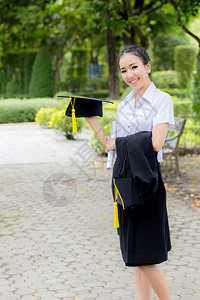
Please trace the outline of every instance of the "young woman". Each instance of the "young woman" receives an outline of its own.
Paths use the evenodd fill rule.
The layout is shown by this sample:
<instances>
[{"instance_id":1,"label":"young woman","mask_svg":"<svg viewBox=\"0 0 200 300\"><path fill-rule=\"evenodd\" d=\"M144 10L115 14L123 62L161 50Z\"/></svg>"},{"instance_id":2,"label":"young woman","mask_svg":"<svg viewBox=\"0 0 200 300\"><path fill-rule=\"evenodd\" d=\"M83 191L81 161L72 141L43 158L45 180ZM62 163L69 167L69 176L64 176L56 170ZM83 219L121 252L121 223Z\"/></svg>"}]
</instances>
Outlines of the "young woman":
<instances>
[{"instance_id":1,"label":"young woman","mask_svg":"<svg viewBox=\"0 0 200 300\"><path fill-rule=\"evenodd\" d=\"M171 249L166 203L166 198L163 197L162 201L158 200L147 208L136 210L129 208L123 211L122 206L118 204L119 222L119 227L118 232L120 240L120 245L125 265L134 267L134 274L138 297L139 300L147 300L151 299L152 288L160 300L169 300L171 299L168 287L165 278L158 265L162 262L167 260L168 253ZM157 157L158 163L162 161L162 148L164 145L169 125L174 125L173 104L170 95L157 89L150 78L151 68L150 58L144 48L134 45L125 48L119 55L119 66L123 80L133 89L125 99L118 106L116 118L117 128L117 137L124 137L142 131L152 131L152 143L154 151L157 152ZM116 148L115 140L106 135L103 129L95 117L86 118L100 141L104 146L107 152ZM145 248L144 261L141 261L141 253L134 253L137 243L142 242L143 252ZM163 194L163 184L158 185L158 193ZM132 260L125 259L124 253L129 252ZM136 259L140 256L140 260Z\"/></svg>"}]
</instances>

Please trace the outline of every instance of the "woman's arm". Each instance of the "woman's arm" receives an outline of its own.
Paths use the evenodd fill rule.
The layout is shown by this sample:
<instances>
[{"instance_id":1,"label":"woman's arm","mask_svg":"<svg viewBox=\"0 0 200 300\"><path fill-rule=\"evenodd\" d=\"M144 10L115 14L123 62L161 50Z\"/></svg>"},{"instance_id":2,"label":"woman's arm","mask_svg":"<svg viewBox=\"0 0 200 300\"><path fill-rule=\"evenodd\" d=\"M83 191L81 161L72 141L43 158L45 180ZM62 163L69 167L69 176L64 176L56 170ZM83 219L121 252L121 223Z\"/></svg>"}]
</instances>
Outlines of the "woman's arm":
<instances>
[{"instance_id":1,"label":"woman's arm","mask_svg":"<svg viewBox=\"0 0 200 300\"><path fill-rule=\"evenodd\" d=\"M96 117L96 116L92 117L87 117L85 118L86 120L89 124L95 133L97 137L101 143L104 147L105 149L106 147L106 142L108 138L107 134L105 132L98 121Z\"/></svg>"},{"instance_id":2,"label":"woman's arm","mask_svg":"<svg viewBox=\"0 0 200 300\"><path fill-rule=\"evenodd\" d=\"M155 151L157 152L161 150L165 143L166 138L169 124L167 123L162 123L154 126L152 130L152 142L154 150Z\"/></svg>"}]
</instances>

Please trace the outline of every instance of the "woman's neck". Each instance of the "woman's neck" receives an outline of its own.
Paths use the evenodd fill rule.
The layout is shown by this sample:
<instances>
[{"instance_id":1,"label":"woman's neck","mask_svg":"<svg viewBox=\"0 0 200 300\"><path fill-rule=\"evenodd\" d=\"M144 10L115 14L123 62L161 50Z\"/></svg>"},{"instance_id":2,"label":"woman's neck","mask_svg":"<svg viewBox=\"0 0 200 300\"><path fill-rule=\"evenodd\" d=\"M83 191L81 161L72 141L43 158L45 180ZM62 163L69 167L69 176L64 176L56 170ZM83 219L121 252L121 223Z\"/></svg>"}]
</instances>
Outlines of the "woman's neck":
<instances>
[{"instance_id":1,"label":"woman's neck","mask_svg":"<svg viewBox=\"0 0 200 300\"><path fill-rule=\"evenodd\" d=\"M151 84L151 80L146 87L144 87L146 88L142 90L138 90L136 91L135 102L135 107L137 105L139 101L143 96L146 91L150 85Z\"/></svg>"}]
</instances>

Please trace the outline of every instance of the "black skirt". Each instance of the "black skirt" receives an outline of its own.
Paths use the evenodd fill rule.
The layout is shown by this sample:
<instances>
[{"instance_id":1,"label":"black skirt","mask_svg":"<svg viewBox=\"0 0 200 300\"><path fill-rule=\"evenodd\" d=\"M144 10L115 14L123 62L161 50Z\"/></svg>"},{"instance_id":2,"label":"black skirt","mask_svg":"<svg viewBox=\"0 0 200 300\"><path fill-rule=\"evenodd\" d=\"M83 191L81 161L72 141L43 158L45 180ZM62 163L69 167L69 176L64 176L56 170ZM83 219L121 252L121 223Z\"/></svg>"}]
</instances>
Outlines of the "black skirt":
<instances>
[{"instance_id":1,"label":"black skirt","mask_svg":"<svg viewBox=\"0 0 200 300\"><path fill-rule=\"evenodd\" d=\"M119 224L118 232L120 241L120 245L122 256L126 266L134 266L132 267L163 263L168 259L168 253L171 249L171 245L167 211L166 204L166 191L162 179L160 169L159 172L159 179L158 188L155 199L147 204L143 207L133 208L133 207L123 210L122 206L118 204Z\"/></svg>"}]
</instances>

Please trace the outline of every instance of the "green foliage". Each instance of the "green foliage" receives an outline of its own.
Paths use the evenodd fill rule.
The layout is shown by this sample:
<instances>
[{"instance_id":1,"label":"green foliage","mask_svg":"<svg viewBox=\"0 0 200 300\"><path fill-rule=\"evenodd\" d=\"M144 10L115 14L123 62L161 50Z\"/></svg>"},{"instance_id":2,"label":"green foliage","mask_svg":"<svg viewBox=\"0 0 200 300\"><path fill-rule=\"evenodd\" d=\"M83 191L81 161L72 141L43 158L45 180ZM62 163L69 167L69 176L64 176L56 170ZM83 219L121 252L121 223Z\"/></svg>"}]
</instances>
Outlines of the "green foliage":
<instances>
[{"instance_id":1,"label":"green foliage","mask_svg":"<svg viewBox=\"0 0 200 300\"><path fill-rule=\"evenodd\" d=\"M38 52L38 49L33 49L35 50L27 50L25 54L23 65L24 75L24 80L23 93L28 95L30 82L31 81L31 77L32 69L36 56Z\"/></svg>"},{"instance_id":2,"label":"green foliage","mask_svg":"<svg viewBox=\"0 0 200 300\"><path fill-rule=\"evenodd\" d=\"M80 92L80 91L85 89L87 85L88 80L89 66L89 61L88 50L85 48L72 48L71 51L71 55L66 55L63 64L61 72L61 76L62 82L65 82L66 86L67 89L73 92Z\"/></svg>"},{"instance_id":3,"label":"green foliage","mask_svg":"<svg viewBox=\"0 0 200 300\"><path fill-rule=\"evenodd\" d=\"M161 90L163 91L170 94L172 96L178 96L176 97L183 99L181 98L186 98L188 97L188 93L186 89L175 89L165 88Z\"/></svg>"},{"instance_id":4,"label":"green foliage","mask_svg":"<svg viewBox=\"0 0 200 300\"><path fill-rule=\"evenodd\" d=\"M172 70L169 70L165 71L161 71L153 72L152 77L152 79L155 84L157 88L177 88L178 86L178 79L177 72Z\"/></svg>"},{"instance_id":5,"label":"green foliage","mask_svg":"<svg viewBox=\"0 0 200 300\"><path fill-rule=\"evenodd\" d=\"M174 107L174 114L176 117L187 118L192 116L192 114L191 99L187 98L182 99L175 97L177 96L172 96Z\"/></svg>"},{"instance_id":6,"label":"green foliage","mask_svg":"<svg viewBox=\"0 0 200 300\"><path fill-rule=\"evenodd\" d=\"M187 45L180 45L175 47L175 54L174 58L175 62L175 70L177 71L178 75L179 88L186 88L188 83L190 79L191 71L192 73L196 60L197 49L193 46Z\"/></svg>"},{"instance_id":7,"label":"green foliage","mask_svg":"<svg viewBox=\"0 0 200 300\"><path fill-rule=\"evenodd\" d=\"M98 76L89 80L88 83L88 87L92 90L104 90L108 89L108 75L102 74L104 75Z\"/></svg>"},{"instance_id":8,"label":"green foliage","mask_svg":"<svg viewBox=\"0 0 200 300\"><path fill-rule=\"evenodd\" d=\"M48 128L52 128L65 132L67 138L70 139L74 139L74 136L72 132L72 119L65 116L66 107L61 110L59 110L55 108L41 108L37 113L35 120L39 125L43 126L47 126ZM85 120L77 118L76 120L78 133L79 132L80 132L83 126Z\"/></svg>"},{"instance_id":9,"label":"green foliage","mask_svg":"<svg viewBox=\"0 0 200 300\"><path fill-rule=\"evenodd\" d=\"M174 68L174 50L175 46L179 45L188 44L188 39L181 34L175 33L171 34L167 33L163 34L163 31L161 31L159 34L157 30L156 35L153 39L152 55L152 59L153 69L157 71L168 70L173 70ZM166 31L166 28L163 30Z\"/></svg>"},{"instance_id":10,"label":"green foliage","mask_svg":"<svg viewBox=\"0 0 200 300\"><path fill-rule=\"evenodd\" d=\"M200 70L197 70L193 72L192 81L192 109L193 117L194 117L196 121L200 121Z\"/></svg>"},{"instance_id":11,"label":"green foliage","mask_svg":"<svg viewBox=\"0 0 200 300\"><path fill-rule=\"evenodd\" d=\"M199 12L200 2L199 0L181 0L173 2L176 3L177 7L177 13L179 17L179 22L181 26L186 25L188 24L192 17L198 16Z\"/></svg>"},{"instance_id":12,"label":"green foliage","mask_svg":"<svg viewBox=\"0 0 200 300\"><path fill-rule=\"evenodd\" d=\"M30 122L34 122L38 110L42 107L54 107L59 108L63 105L60 104L62 103L52 99L42 99L44 100L39 99L21 100L10 99L8 100L0 100L0 124L7 123L11 123Z\"/></svg>"},{"instance_id":13,"label":"green foliage","mask_svg":"<svg viewBox=\"0 0 200 300\"><path fill-rule=\"evenodd\" d=\"M50 128L54 128L61 131L64 131L68 139L74 139L74 135L72 131L72 119L68 117L65 116L65 109L62 109L64 110L54 112L51 116L51 117L48 123L48 127ZM80 133L84 123L84 120L80 118L76 118L77 130Z\"/></svg>"},{"instance_id":14,"label":"green foliage","mask_svg":"<svg viewBox=\"0 0 200 300\"><path fill-rule=\"evenodd\" d=\"M37 55L33 65L33 71L32 69L31 79L30 83L29 90L30 97L50 97L54 96L55 89L54 85L54 75L51 63L51 57L49 53L45 47L41 48Z\"/></svg>"},{"instance_id":15,"label":"green foliage","mask_svg":"<svg viewBox=\"0 0 200 300\"><path fill-rule=\"evenodd\" d=\"M79 93L78 91L77 95L81 95L87 97L91 97L95 98L104 99L108 98L109 94L109 91L107 90L97 90L93 91L83 91Z\"/></svg>"},{"instance_id":16,"label":"green foliage","mask_svg":"<svg viewBox=\"0 0 200 300\"><path fill-rule=\"evenodd\" d=\"M107 135L110 135L111 125L112 121L116 119L115 118L116 113L112 111L112 112L106 110L103 118L98 118L99 123L100 123ZM93 132L93 136L91 140L91 145L94 149L99 155L106 155L104 147L102 145L94 133Z\"/></svg>"},{"instance_id":17,"label":"green foliage","mask_svg":"<svg viewBox=\"0 0 200 300\"><path fill-rule=\"evenodd\" d=\"M188 148L192 148L199 147L200 143L200 127L199 123L197 123L192 119L191 118L187 118L187 119L184 131L180 139L180 141L179 146L181 147Z\"/></svg>"},{"instance_id":18,"label":"green foliage","mask_svg":"<svg viewBox=\"0 0 200 300\"><path fill-rule=\"evenodd\" d=\"M55 108L47 108L41 107L43 108L40 108L36 115L35 120L40 126L48 127L48 123L51 117L51 116L53 113L59 111Z\"/></svg>"},{"instance_id":19,"label":"green foliage","mask_svg":"<svg viewBox=\"0 0 200 300\"><path fill-rule=\"evenodd\" d=\"M17 96L15 95L19 93L19 87L17 83L18 82L12 81L11 81L7 83L6 86L6 93L7 97L11 97L10 98Z\"/></svg>"},{"instance_id":20,"label":"green foliage","mask_svg":"<svg viewBox=\"0 0 200 300\"><path fill-rule=\"evenodd\" d=\"M27 49L25 50L21 50L16 52L12 51L7 53L5 59L4 68L3 72L5 73L5 79L6 79L4 84L6 85L6 97L15 97L19 94L26 96L28 95L28 87L30 82L30 78L32 70L33 63L35 59L37 52L37 50L33 49ZM13 83L10 86L10 82L15 82ZM12 92L9 91L12 90Z\"/></svg>"}]
</instances>

